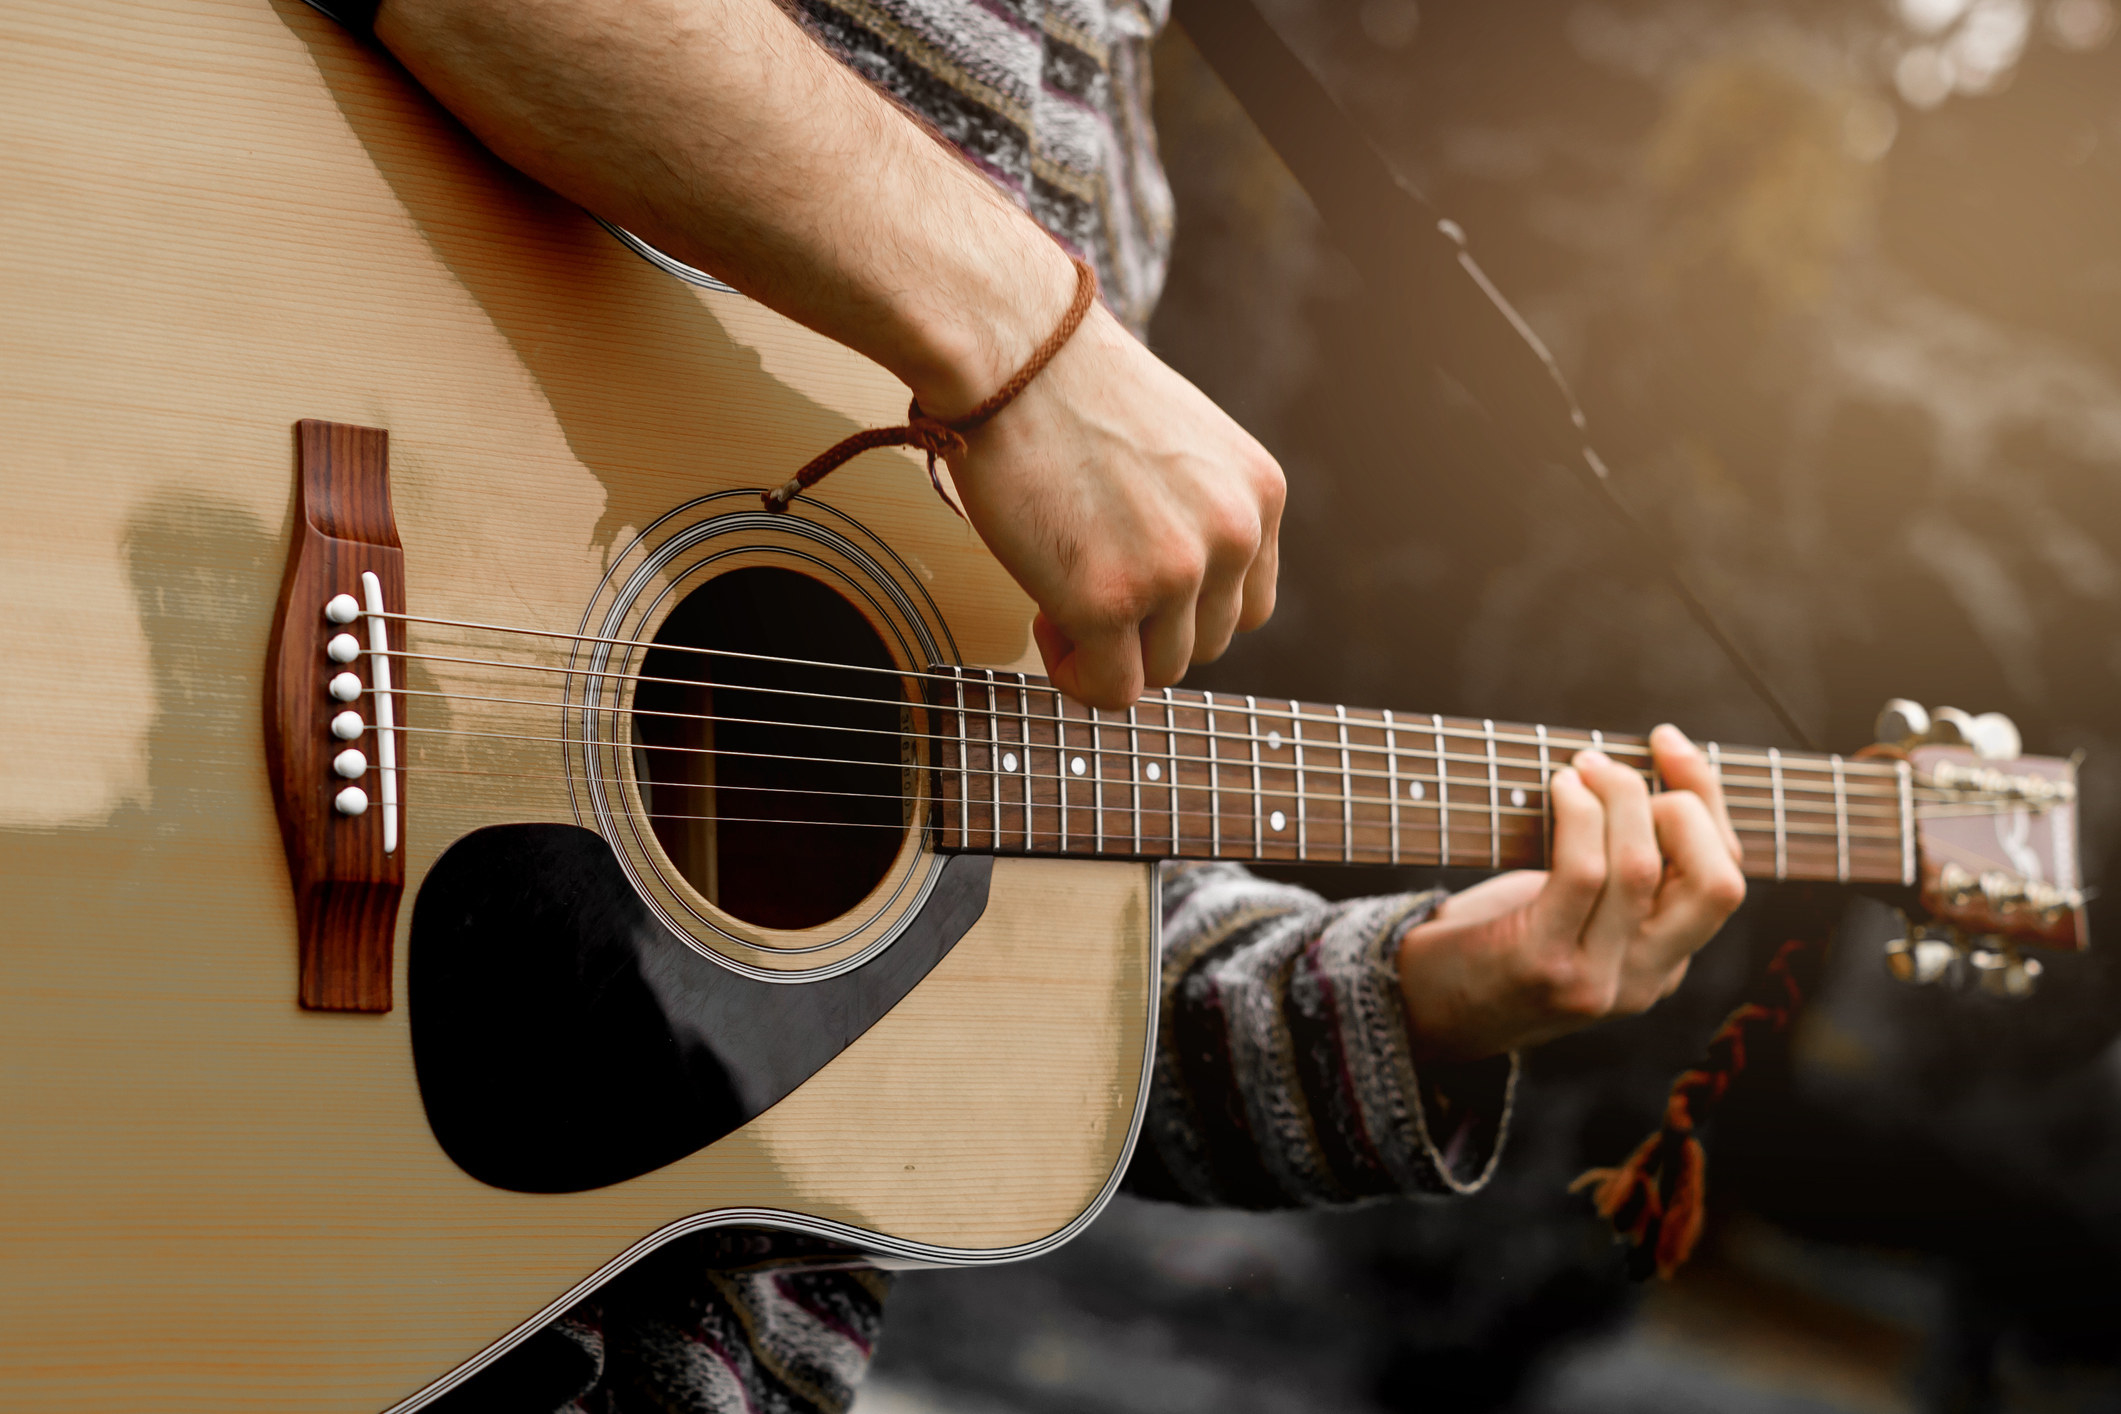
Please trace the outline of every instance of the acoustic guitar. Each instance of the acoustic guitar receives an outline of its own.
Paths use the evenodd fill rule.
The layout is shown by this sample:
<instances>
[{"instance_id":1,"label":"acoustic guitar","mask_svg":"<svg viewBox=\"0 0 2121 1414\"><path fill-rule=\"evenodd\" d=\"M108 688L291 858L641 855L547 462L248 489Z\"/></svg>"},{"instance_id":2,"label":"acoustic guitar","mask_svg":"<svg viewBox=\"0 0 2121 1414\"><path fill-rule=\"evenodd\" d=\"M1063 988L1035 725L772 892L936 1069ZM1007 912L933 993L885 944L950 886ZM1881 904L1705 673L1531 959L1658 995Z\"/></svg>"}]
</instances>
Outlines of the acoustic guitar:
<instances>
[{"instance_id":1,"label":"acoustic guitar","mask_svg":"<svg viewBox=\"0 0 2121 1414\"><path fill-rule=\"evenodd\" d=\"M1030 604L899 453L869 454L779 516L758 493L853 428L893 421L904 392L872 366L736 295L681 278L494 161L393 65L293 0L6 0L0 7L0 741L0 1175L0 1389L38 1411L374 1411L418 1408L632 1260L685 1232L722 1230L737 1254L976 1265L1044 1253L1089 1223L1116 1186L1140 1120L1156 1019L1156 861L1167 857L1536 866L1547 846L1549 772L1586 742L1642 762L1639 738L1174 690L1121 714L1087 712L1031 676ZM1753 876L1861 884L1980 934L1995 977L2025 973L2020 945L2081 943L2071 763L1986 757L1931 730L1924 743L1863 759L1717 748Z\"/></svg>"}]
</instances>

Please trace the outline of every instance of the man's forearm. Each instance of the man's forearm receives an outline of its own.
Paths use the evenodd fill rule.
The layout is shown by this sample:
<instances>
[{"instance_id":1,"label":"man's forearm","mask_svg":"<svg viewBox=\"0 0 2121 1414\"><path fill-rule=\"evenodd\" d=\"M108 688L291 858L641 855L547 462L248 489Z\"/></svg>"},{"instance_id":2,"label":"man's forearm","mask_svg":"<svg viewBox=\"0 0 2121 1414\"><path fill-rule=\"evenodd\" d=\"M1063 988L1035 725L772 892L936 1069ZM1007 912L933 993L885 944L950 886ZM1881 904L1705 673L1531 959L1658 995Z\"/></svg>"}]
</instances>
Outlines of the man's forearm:
<instances>
[{"instance_id":1,"label":"man's forearm","mask_svg":"<svg viewBox=\"0 0 2121 1414\"><path fill-rule=\"evenodd\" d=\"M377 18L376 36L499 155L548 186L802 323L870 357L907 383L930 412L946 418L975 406L1018 368L1067 307L1074 279L1067 257L985 180L816 44L770 0L386 0Z\"/></svg>"}]
</instances>

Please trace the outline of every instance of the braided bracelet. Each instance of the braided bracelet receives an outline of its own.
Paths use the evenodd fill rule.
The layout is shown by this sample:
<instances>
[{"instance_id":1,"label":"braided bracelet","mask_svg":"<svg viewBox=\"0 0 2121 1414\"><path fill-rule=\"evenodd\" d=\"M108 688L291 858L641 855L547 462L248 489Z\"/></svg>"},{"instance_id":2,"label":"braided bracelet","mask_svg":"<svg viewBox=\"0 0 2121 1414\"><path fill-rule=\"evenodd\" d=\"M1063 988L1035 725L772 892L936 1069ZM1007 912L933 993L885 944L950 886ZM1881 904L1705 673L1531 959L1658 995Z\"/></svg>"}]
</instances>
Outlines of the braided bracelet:
<instances>
[{"instance_id":1,"label":"braided bracelet","mask_svg":"<svg viewBox=\"0 0 2121 1414\"><path fill-rule=\"evenodd\" d=\"M945 460L966 450L964 436L998 414L1030 384L1075 333L1098 295L1098 281L1093 267L1081 259L1073 260L1078 280L1071 304L1056 328L1006 384L965 416L946 423L926 413L915 398L909 406L908 422L903 426L867 429L849 436L810 461L782 486L761 494L767 510L784 513L796 497L861 452L879 447L910 446L926 453L931 486L962 517L963 513L943 490L935 465L939 456Z\"/></svg>"}]
</instances>

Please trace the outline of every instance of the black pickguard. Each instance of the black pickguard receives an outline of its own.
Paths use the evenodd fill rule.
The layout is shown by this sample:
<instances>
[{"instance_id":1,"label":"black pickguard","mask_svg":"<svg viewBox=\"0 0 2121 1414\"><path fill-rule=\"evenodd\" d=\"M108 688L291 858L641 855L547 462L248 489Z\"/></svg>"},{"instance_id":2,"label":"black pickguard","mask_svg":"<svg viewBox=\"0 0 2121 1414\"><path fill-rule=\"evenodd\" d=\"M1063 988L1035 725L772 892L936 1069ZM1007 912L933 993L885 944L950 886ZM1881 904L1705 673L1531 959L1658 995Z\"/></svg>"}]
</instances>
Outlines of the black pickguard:
<instances>
[{"instance_id":1,"label":"black pickguard","mask_svg":"<svg viewBox=\"0 0 2121 1414\"><path fill-rule=\"evenodd\" d=\"M433 1133L449 1156L476 1179L507 1190L551 1193L581 1191L622 1181L664 1166L725 1136L790 1093L894 1007L962 937L987 906L992 858L953 855L916 918L884 953L850 973L807 984L754 982L703 957L664 925L639 898L602 837L575 826L543 824L484 828L455 843L430 869L417 896L409 938L409 1021L419 1084Z\"/></svg>"}]
</instances>

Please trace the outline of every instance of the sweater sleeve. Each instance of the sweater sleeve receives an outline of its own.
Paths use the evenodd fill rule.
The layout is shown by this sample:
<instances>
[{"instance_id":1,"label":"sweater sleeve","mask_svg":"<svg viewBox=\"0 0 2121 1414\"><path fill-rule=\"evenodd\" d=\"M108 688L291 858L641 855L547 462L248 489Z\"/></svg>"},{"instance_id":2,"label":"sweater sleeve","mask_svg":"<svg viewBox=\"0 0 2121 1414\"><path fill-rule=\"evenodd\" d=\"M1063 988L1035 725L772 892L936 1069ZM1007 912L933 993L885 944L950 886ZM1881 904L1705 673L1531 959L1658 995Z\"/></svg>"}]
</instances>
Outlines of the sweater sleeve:
<instances>
[{"instance_id":1,"label":"sweater sleeve","mask_svg":"<svg viewBox=\"0 0 2121 1414\"><path fill-rule=\"evenodd\" d=\"M1307 890L1264 880L1235 865L1166 865L1162 881L1163 951L1159 1031L1149 1109L1125 1187L1142 1197L1256 1208L1327 1205L1395 1194L1465 1194L1484 1186L1499 1160L1517 1077L1515 1054L1459 1066L1417 1068L1395 968L1400 938L1435 909L1442 893L1401 894L1331 904Z\"/></svg>"}]
</instances>

